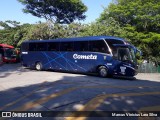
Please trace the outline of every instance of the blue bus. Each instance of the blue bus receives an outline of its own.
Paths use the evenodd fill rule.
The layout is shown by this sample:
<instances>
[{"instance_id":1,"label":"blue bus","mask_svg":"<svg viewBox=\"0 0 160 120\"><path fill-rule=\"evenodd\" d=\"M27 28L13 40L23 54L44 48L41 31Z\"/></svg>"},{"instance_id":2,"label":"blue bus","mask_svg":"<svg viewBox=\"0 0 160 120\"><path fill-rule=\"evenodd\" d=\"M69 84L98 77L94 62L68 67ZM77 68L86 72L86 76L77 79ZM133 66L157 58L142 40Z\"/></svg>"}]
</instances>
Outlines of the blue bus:
<instances>
[{"instance_id":1,"label":"blue bus","mask_svg":"<svg viewBox=\"0 0 160 120\"><path fill-rule=\"evenodd\" d=\"M52 69L52 70L72 72L85 73L97 73L102 77L106 77L109 75L121 76L125 76L132 77L137 74L137 61L135 55L138 49L131 44L127 41L121 38L110 36L90 36L86 37L66 38L61 38L50 40L34 40L24 41L21 45L21 61L22 65L26 67L33 68L39 71L42 70Z\"/></svg>"}]
</instances>

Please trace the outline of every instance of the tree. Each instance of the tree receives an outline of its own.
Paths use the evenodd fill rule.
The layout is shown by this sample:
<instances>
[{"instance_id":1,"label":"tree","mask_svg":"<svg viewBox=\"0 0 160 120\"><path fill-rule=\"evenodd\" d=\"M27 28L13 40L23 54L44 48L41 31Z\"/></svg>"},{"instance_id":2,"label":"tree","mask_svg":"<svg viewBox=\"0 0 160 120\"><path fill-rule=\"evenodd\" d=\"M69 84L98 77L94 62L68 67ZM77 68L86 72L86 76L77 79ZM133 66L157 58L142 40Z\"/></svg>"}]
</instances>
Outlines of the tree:
<instances>
[{"instance_id":1,"label":"tree","mask_svg":"<svg viewBox=\"0 0 160 120\"><path fill-rule=\"evenodd\" d=\"M63 37L66 37L64 38L69 37L77 37L81 36L80 33L84 31L85 27L85 25L78 23L70 23L72 24L64 25L63 28L63 32L62 30Z\"/></svg>"},{"instance_id":2,"label":"tree","mask_svg":"<svg viewBox=\"0 0 160 120\"><path fill-rule=\"evenodd\" d=\"M36 40L47 39L51 38L50 32L48 24L44 23L37 23L39 24L34 24L30 27L30 31L28 32L28 36L29 40Z\"/></svg>"},{"instance_id":3,"label":"tree","mask_svg":"<svg viewBox=\"0 0 160 120\"><path fill-rule=\"evenodd\" d=\"M124 31L120 26L118 22L111 18L109 19L107 19L103 21L99 22L95 22L88 24L87 24L83 27L82 31L79 32L80 36L97 36L104 35L117 36L124 37L122 36L124 33Z\"/></svg>"},{"instance_id":4,"label":"tree","mask_svg":"<svg viewBox=\"0 0 160 120\"><path fill-rule=\"evenodd\" d=\"M119 22L121 26L125 26L128 24L132 26L135 26L137 31L153 32L157 32L160 33L160 1L158 0L115 0L114 2L110 4L108 8L107 7L101 15L101 16L99 20L101 21L109 18L110 17L114 18L115 20Z\"/></svg>"},{"instance_id":5,"label":"tree","mask_svg":"<svg viewBox=\"0 0 160 120\"><path fill-rule=\"evenodd\" d=\"M0 21L0 26L4 29L0 29L0 43L4 43L6 44L13 45L15 47L19 47L21 43L22 42L30 37L27 37L30 35L28 34L30 30L31 26L30 24L26 24L20 25L20 23L15 21L11 21L9 20L4 22L2 21Z\"/></svg>"},{"instance_id":6,"label":"tree","mask_svg":"<svg viewBox=\"0 0 160 120\"><path fill-rule=\"evenodd\" d=\"M57 24L55 24L53 28L53 26L48 26L48 23L40 23L38 24L32 25L32 27L31 27L28 35L29 39L39 40L44 39L42 40L49 39L64 38L70 37L74 37L78 36L81 29L81 25L77 23L73 23L65 25Z\"/></svg>"},{"instance_id":7,"label":"tree","mask_svg":"<svg viewBox=\"0 0 160 120\"><path fill-rule=\"evenodd\" d=\"M86 16L83 14L86 12L87 8L82 2L81 0L17 0L20 2L24 5L25 5L25 8L22 10L26 13L29 13L36 17L45 18L47 20L51 21L55 23L62 23L67 24L73 22L75 20L84 20Z\"/></svg>"},{"instance_id":8,"label":"tree","mask_svg":"<svg viewBox=\"0 0 160 120\"><path fill-rule=\"evenodd\" d=\"M4 28L5 29L10 29L10 28L19 26L20 22L8 20L4 22L2 21L0 21L0 26Z\"/></svg>"},{"instance_id":9,"label":"tree","mask_svg":"<svg viewBox=\"0 0 160 120\"><path fill-rule=\"evenodd\" d=\"M155 59L160 60L160 46L159 48L160 40L160 0L114 0L109 6L107 9L106 7L98 20L99 22L106 21L111 18L112 18L119 23L121 28L123 28L125 34L123 34L124 37L131 40L132 43L140 49L142 50L144 59Z\"/></svg>"}]
</instances>

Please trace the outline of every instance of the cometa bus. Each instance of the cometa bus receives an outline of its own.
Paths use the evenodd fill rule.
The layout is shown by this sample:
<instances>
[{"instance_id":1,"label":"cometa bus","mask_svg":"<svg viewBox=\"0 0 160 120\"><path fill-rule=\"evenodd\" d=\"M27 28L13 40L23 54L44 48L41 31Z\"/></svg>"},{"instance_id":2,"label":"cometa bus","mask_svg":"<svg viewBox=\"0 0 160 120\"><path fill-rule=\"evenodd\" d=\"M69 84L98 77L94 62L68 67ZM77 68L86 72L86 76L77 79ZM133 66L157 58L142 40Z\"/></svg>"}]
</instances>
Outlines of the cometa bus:
<instances>
[{"instance_id":1,"label":"cometa bus","mask_svg":"<svg viewBox=\"0 0 160 120\"><path fill-rule=\"evenodd\" d=\"M97 73L102 77L106 77L109 75L126 76L131 77L137 74L137 61L135 55L137 52L139 50L127 41L122 38L115 37L109 36L90 36L88 37L66 38L62 38L51 40L34 40L24 41L21 46L21 61L23 66L31 68L34 68L40 71L41 70L45 70L50 69L60 71L74 72L87 73Z\"/></svg>"}]
</instances>

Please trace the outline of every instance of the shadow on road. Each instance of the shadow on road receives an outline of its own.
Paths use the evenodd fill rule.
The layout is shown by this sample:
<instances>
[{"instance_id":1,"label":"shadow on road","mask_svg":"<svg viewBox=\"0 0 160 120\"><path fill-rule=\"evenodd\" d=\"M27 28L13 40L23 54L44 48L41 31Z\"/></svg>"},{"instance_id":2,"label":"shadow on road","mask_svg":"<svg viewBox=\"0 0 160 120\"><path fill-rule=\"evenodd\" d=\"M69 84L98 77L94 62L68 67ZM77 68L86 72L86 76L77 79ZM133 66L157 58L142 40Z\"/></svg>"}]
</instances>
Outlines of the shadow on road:
<instances>
[{"instance_id":1,"label":"shadow on road","mask_svg":"<svg viewBox=\"0 0 160 120\"><path fill-rule=\"evenodd\" d=\"M7 63L0 66L0 78L4 78L10 76L8 75L17 74L21 74L23 72L28 72L29 70L30 69L23 68L20 63Z\"/></svg>"},{"instance_id":2,"label":"shadow on road","mask_svg":"<svg viewBox=\"0 0 160 120\"><path fill-rule=\"evenodd\" d=\"M125 80L101 78L89 76L80 76L72 77L64 76L61 80L54 82L46 82L39 84L30 85L28 86L18 87L0 92L0 111L58 111L93 111L97 110L102 111L136 111L142 108L149 106L160 106L160 82L156 82L144 80Z\"/></svg>"},{"instance_id":3,"label":"shadow on road","mask_svg":"<svg viewBox=\"0 0 160 120\"><path fill-rule=\"evenodd\" d=\"M64 76L57 81L51 82L45 82L38 84L34 84L26 86L17 87L10 89L5 90L0 92L0 111L73 111L74 116L74 111L78 111L83 113L87 116L91 115L85 111L101 111L99 115L104 116L103 111L137 111L141 110L146 111L144 110L148 109L153 111L155 106L160 106L160 82L138 79L140 80L127 80L108 78L100 78L95 76L78 75L74 76ZM27 72L32 70L24 69L18 64L6 64L5 66L1 66L0 72L0 77L3 78L7 77L12 74L19 74L23 72Z\"/></svg>"}]
</instances>

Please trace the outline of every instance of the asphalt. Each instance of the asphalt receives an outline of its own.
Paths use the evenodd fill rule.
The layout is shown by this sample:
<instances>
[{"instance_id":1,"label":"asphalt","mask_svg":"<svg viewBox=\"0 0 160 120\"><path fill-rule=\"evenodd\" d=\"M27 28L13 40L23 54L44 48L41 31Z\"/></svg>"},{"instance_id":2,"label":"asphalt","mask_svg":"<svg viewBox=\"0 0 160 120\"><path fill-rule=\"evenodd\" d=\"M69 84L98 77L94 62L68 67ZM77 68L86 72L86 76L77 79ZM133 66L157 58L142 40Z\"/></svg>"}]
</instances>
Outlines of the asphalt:
<instances>
[{"instance_id":1,"label":"asphalt","mask_svg":"<svg viewBox=\"0 0 160 120\"><path fill-rule=\"evenodd\" d=\"M153 116L151 117L144 117L141 115L141 111L150 111L146 114L154 113L160 115L160 74L138 74L135 80L120 79L108 78L100 78L100 77L81 74L76 74L59 72L47 71L37 71L24 68L19 64L5 64L0 67L0 112L7 111L44 111L53 112L60 111L65 114L60 116L57 114L53 116L46 119L78 120L103 119L138 119L160 119L160 117ZM136 113L141 116L135 117L128 117L125 113ZM123 115L124 112L125 116L118 117L113 115ZM20 119L18 118L9 118L12 119ZM65 111L72 111L70 113ZM42 118L36 118L39 119L44 119Z\"/></svg>"}]
</instances>

